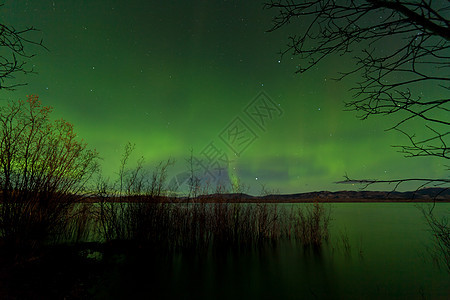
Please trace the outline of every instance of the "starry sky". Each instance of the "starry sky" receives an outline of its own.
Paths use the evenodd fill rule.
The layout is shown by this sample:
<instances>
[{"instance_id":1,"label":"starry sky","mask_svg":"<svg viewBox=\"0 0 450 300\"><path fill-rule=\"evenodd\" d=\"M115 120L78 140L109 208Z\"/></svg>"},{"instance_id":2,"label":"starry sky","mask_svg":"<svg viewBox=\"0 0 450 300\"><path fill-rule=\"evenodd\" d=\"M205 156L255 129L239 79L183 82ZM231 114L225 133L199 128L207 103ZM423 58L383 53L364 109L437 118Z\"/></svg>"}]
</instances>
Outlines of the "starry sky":
<instances>
[{"instance_id":1,"label":"starry sky","mask_svg":"<svg viewBox=\"0 0 450 300\"><path fill-rule=\"evenodd\" d=\"M15 78L29 84L14 91L0 91L0 102L21 99L30 94L38 94L43 104L55 107L53 116L73 123L79 136L100 153L103 174L114 179L125 144L129 142L136 144L131 161L143 156L150 168L160 161L170 158L176 160L167 177L181 186L188 170L187 160L192 152L198 173L213 185L218 182L239 182L248 187L248 193L258 194L263 186L270 190L288 193L328 190L358 189L354 186L334 184L347 173L351 178L384 180L408 177L446 177L442 160L426 158L407 159L390 146L407 143L405 137L396 132L384 131L396 121L388 117L378 117L363 121L357 119L355 112L343 111L345 100L351 99L352 93L348 91L354 84L351 80L339 82L331 80L340 71L352 64L346 57L329 57L314 69L303 75L296 74L296 57L284 57L281 61L278 53L285 48L289 34L295 33L297 23L273 32L266 32L276 11L264 10L262 1L168 1L138 0L118 1L44 0L40 1L6 0L1 8L0 22L20 28L33 26L42 30L33 36L42 39L49 51L31 46L28 51L37 54L28 62L39 74Z\"/></svg>"}]
</instances>

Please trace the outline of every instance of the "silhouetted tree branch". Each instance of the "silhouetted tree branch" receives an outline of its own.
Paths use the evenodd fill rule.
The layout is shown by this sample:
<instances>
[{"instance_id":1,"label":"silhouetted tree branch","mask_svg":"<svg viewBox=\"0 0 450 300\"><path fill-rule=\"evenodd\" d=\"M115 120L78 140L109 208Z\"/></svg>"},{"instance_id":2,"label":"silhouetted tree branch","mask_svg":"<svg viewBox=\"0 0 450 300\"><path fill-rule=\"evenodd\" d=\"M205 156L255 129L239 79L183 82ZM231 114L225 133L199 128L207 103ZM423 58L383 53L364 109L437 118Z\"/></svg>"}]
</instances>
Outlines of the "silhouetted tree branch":
<instances>
[{"instance_id":1,"label":"silhouetted tree branch","mask_svg":"<svg viewBox=\"0 0 450 300\"><path fill-rule=\"evenodd\" d=\"M365 179L351 179L347 174L343 176L346 180L334 182L340 184L357 184L362 185L362 189L366 189L369 186L373 184L387 183L388 184L394 184L393 191L396 191L399 186L403 183L408 182L415 182L420 183L419 189L429 184L434 184L435 186L439 186L445 184L450 184L450 179L440 179L418 178L409 178L399 179L387 180Z\"/></svg>"},{"instance_id":2,"label":"silhouetted tree branch","mask_svg":"<svg viewBox=\"0 0 450 300\"><path fill-rule=\"evenodd\" d=\"M300 34L291 36L286 49L281 52L282 57L289 55L295 56L300 62L296 72L301 74L316 66L325 58L333 54L343 55L352 54L355 63L351 69L339 73L337 80L341 80L347 77L358 76L352 100L346 102L346 109L359 112L360 119L365 119L372 115L395 115L398 121L388 129L398 130L408 138L410 146L397 146L408 156L434 156L449 159L449 125L448 114L450 110L449 102L450 32L449 16L450 12L450 1L416 0L353 0L281 1L266 3L265 8L278 9L271 31L276 30L292 22L297 22ZM427 138L419 138L405 129L406 123L420 119L429 130Z\"/></svg>"},{"instance_id":3,"label":"silhouetted tree branch","mask_svg":"<svg viewBox=\"0 0 450 300\"><path fill-rule=\"evenodd\" d=\"M359 112L359 119L365 119L373 115L394 115L397 121L387 130L396 130L408 138L409 145L396 146L408 157L430 156L450 159L449 145L450 79L449 75L450 61L450 1L414 0L280 0L267 3L265 7L271 9L278 9L278 15L273 19L274 24L271 30L276 30L291 22L298 21L300 34L291 36L286 49L281 52L281 56L291 55L299 59L300 63L297 67L297 73L301 74L317 66L322 60L331 55L336 54L344 56L352 53L355 64L348 70L340 72L336 80L352 77L357 78L353 98L345 103L346 109ZM447 218L440 220L435 217L431 210L423 213L436 239L437 252L449 271L450 233ZM427 185L446 186L450 183L449 179L410 178L389 180L353 180L346 175L345 180L337 183L360 184L365 188L376 183L387 183L394 184L394 192L402 182L416 182L420 183L419 189ZM404 128L416 120L422 122L429 133L424 137L418 137Z\"/></svg>"},{"instance_id":4,"label":"silhouetted tree branch","mask_svg":"<svg viewBox=\"0 0 450 300\"><path fill-rule=\"evenodd\" d=\"M28 59L32 58L35 54L29 54L25 49L26 45L35 45L47 49L43 44L42 39L37 41L31 37L32 33L39 31L33 27L29 27L19 30L10 25L0 24L0 89L13 90L19 86L26 85L23 83L7 84L9 80L14 79L16 74L20 73L24 74L35 73L33 68L27 68L26 63ZM1 3L0 7L4 5Z\"/></svg>"}]
</instances>

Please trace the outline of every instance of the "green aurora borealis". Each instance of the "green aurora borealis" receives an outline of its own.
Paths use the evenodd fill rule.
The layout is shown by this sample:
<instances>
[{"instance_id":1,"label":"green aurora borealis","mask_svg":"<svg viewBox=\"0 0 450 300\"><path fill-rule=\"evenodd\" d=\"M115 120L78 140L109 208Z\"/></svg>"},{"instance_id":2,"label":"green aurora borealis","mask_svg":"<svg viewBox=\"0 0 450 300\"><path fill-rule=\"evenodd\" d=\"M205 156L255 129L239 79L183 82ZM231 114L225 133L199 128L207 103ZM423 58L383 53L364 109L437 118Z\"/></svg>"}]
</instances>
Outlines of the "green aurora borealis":
<instances>
[{"instance_id":1,"label":"green aurora borealis","mask_svg":"<svg viewBox=\"0 0 450 300\"><path fill-rule=\"evenodd\" d=\"M408 143L407 139L398 133L384 131L396 121L388 117L378 117L363 121L356 118L356 113L343 111L343 101L350 98L353 81L336 82L330 79L353 62L341 57L330 57L315 70L301 76L295 74L296 58L285 57L280 62L278 52L283 49L289 34L294 34L298 24L291 24L282 30L266 33L271 26L271 19L276 12L263 10L261 1L113 1L45 0L41 1L7 0L1 9L1 22L20 28L33 26L41 30L36 37L42 37L49 51L31 46L28 51L37 54L28 64L34 66L38 74L18 77L16 81L26 81L28 85L11 92L1 91L0 101L23 99L29 94L38 94L44 105L54 106L53 117L65 119L74 124L78 135L101 154L104 175L112 177L117 170L124 145L129 141L137 144L132 161L143 155L150 166L170 157L177 161L168 177L187 170L186 161L191 149L197 156L211 141L231 157L232 153L219 136L236 117L240 117L259 136L229 165L228 174L231 178L239 177L243 183L251 187L250 193L257 194L263 184L284 193L304 192L318 190L337 190L358 188L333 184L346 173L353 178L389 179L411 177L446 177L443 160L427 158L405 158L390 146ZM282 109L282 114L268 121L264 130L255 125L243 111L262 90Z\"/></svg>"}]
</instances>

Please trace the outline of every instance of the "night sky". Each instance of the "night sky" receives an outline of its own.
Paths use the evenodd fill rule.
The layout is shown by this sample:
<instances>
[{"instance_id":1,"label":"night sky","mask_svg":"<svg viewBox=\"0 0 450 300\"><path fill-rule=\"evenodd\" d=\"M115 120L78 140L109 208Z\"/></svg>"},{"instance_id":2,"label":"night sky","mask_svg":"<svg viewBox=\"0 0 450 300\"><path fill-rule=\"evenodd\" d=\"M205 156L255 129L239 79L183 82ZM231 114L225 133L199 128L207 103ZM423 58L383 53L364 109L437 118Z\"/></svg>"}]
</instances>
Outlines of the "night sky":
<instances>
[{"instance_id":1,"label":"night sky","mask_svg":"<svg viewBox=\"0 0 450 300\"><path fill-rule=\"evenodd\" d=\"M364 121L357 119L355 112L343 111L345 100L351 99L354 81L335 82L336 73L352 66L352 61L338 56L326 59L314 70L302 75L295 75L296 59L286 56L280 61L279 51L284 49L289 34L295 34L298 24L294 23L278 31L267 33L276 11L264 10L262 1L161 1L141 0L115 1L45 0L39 1L7 0L1 10L1 22L20 28L33 26L42 30L35 37L42 38L49 51L29 46L29 52L38 54L29 62L39 74L16 78L29 84L12 92L0 91L0 101L3 105L9 99L25 99L25 95L38 94L44 105L54 106L53 117L65 119L74 124L79 135L101 154L103 175L114 177L125 145L128 141L137 144L132 161L144 155L149 167L170 157L177 161L169 174L169 179L186 171L190 148L210 180L220 180L235 182L237 178L250 187L249 193L258 194L263 183L269 189L287 193L327 190L358 189L354 186L334 184L346 174L353 178L382 180L409 177L446 177L442 159L418 158L407 159L390 146L408 143L407 139L398 133L384 130L395 123L395 119L380 116Z\"/></svg>"}]
</instances>

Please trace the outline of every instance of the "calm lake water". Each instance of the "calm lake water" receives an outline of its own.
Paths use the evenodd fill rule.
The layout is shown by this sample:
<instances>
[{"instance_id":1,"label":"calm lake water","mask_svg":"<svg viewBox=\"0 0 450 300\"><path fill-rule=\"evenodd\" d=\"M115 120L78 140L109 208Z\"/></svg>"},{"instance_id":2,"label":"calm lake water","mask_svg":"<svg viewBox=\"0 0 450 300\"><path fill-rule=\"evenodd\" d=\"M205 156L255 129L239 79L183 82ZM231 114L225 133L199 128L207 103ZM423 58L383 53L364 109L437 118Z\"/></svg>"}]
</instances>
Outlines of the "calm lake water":
<instances>
[{"instance_id":1,"label":"calm lake water","mask_svg":"<svg viewBox=\"0 0 450 300\"><path fill-rule=\"evenodd\" d=\"M133 264L128 263L111 270L92 291L99 298L117 298L142 297L147 298L152 295L158 298L221 299L388 299L392 298L413 299L450 299L450 275L445 268L440 268L432 261L433 240L420 210L416 207L427 204L393 203L341 203L330 205L332 212L332 218L330 230L330 242L318 253L306 251L302 247L287 243L260 253L253 253L219 256L208 255L204 257L178 256L164 260L156 260L149 264L142 264L138 261ZM435 211L436 215L449 217L450 203L441 203L436 206ZM341 236L348 236L349 247L345 248Z\"/></svg>"}]
</instances>

